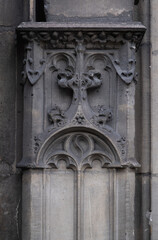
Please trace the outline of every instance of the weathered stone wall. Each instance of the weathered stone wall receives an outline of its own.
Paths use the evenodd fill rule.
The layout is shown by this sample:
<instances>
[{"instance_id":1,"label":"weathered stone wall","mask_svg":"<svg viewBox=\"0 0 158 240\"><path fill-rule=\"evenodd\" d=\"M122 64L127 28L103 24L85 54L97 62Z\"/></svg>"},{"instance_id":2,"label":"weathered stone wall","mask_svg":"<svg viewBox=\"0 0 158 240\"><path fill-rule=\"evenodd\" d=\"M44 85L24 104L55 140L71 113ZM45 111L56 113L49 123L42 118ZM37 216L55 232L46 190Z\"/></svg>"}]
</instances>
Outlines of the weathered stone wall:
<instances>
[{"instance_id":1,"label":"weathered stone wall","mask_svg":"<svg viewBox=\"0 0 158 240\"><path fill-rule=\"evenodd\" d=\"M45 0L45 9L46 17L47 21L58 20L60 21L64 18L73 18L73 20L78 20L82 18L86 19L87 18L96 18L96 19L100 18L104 18L104 21L110 21L108 20L117 21L128 21L132 19L133 11L133 1L129 0L115 1L117 0L99 0L101 1L94 0L88 1L90 0L79 0L81 1L76 0L72 1L73 0L63 0L59 1L49 0Z\"/></svg>"},{"instance_id":2,"label":"weathered stone wall","mask_svg":"<svg viewBox=\"0 0 158 240\"><path fill-rule=\"evenodd\" d=\"M20 239L20 218L21 198L21 176L20 171L16 169L16 161L21 158L21 153L22 149L21 144L22 134L21 130L22 112L22 102L21 98L22 94L22 89L20 86L20 79L17 75L18 66L17 56L20 62L19 52L17 50L16 34L15 29L20 22L24 20L24 16L23 7L23 0L1 0L0 3L0 240L15 240ZM25 12L27 14L27 8Z\"/></svg>"}]
</instances>

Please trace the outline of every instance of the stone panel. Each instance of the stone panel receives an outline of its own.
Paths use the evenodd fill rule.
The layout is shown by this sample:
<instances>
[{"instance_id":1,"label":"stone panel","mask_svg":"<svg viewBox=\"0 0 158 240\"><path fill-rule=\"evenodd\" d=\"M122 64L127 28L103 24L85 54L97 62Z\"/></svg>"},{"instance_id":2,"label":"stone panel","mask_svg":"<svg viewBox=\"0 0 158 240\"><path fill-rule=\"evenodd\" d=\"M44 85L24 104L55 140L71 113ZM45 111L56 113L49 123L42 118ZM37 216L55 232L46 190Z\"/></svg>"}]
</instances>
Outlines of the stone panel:
<instances>
[{"instance_id":1,"label":"stone panel","mask_svg":"<svg viewBox=\"0 0 158 240\"><path fill-rule=\"evenodd\" d=\"M22 23L23 17L23 1L21 0L1 0L0 3L0 25L5 26L17 26L21 21Z\"/></svg>"},{"instance_id":2,"label":"stone panel","mask_svg":"<svg viewBox=\"0 0 158 240\"><path fill-rule=\"evenodd\" d=\"M135 175L134 170L110 170L101 167L101 163L97 160L93 162L92 169L83 170L77 174L70 169L65 169L65 165L63 161L60 161L58 169L44 170L30 170L24 171L23 178L23 240L32 240L36 239L40 240L57 239L60 237L64 237L64 239L95 239L102 240L106 239L117 240L124 239L126 235L131 240L135 240L134 225L134 193Z\"/></svg>"},{"instance_id":3,"label":"stone panel","mask_svg":"<svg viewBox=\"0 0 158 240\"><path fill-rule=\"evenodd\" d=\"M65 17L74 17L83 18L81 17L87 18L91 17L95 18L106 17L110 18L114 20L116 18L120 20L124 18L124 20L126 19L131 20L131 18L133 7L133 2L130 0L115 1L113 0L112 1L108 0L99 0L101 1L93 0L90 1L86 0L73 0L75 1L67 0L58 1L54 0L45 0L45 9L46 13L47 21L50 21L56 18L60 20Z\"/></svg>"}]
</instances>

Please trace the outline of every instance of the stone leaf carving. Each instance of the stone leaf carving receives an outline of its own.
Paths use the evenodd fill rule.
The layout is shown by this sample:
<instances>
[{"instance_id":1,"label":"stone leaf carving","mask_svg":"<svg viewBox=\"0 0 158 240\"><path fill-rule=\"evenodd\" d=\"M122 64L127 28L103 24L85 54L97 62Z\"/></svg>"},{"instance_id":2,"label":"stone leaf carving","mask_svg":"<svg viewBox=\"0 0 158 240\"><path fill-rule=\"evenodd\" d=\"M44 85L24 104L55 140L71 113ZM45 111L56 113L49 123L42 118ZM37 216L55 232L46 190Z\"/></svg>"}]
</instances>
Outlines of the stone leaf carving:
<instances>
[{"instance_id":1,"label":"stone leaf carving","mask_svg":"<svg viewBox=\"0 0 158 240\"><path fill-rule=\"evenodd\" d=\"M58 127L64 125L66 122L64 111L62 111L59 107L55 105L49 112L48 114L48 118L51 123L53 126L54 127Z\"/></svg>"},{"instance_id":2,"label":"stone leaf carving","mask_svg":"<svg viewBox=\"0 0 158 240\"><path fill-rule=\"evenodd\" d=\"M86 121L85 118L84 114L81 112L77 112L73 120L72 119L73 124L75 124L84 125Z\"/></svg>"},{"instance_id":3,"label":"stone leaf carving","mask_svg":"<svg viewBox=\"0 0 158 240\"><path fill-rule=\"evenodd\" d=\"M142 39L143 35L145 29L144 28L142 33L142 28L140 31L134 32L126 30L125 32L113 31L89 31L82 30L76 31L75 30L71 31L65 30L66 31L61 30L49 31L25 31L21 32L22 38L27 41L30 42L35 41L39 43L40 44L41 42L45 44L48 49L53 48L59 48L63 49L70 48L75 48L76 44L76 43L80 42L84 43L87 49L105 49L105 47L116 44L122 44L126 43L127 40L135 43L137 48L138 47ZM138 1L139 0L135 0L136 5Z\"/></svg>"},{"instance_id":4,"label":"stone leaf carving","mask_svg":"<svg viewBox=\"0 0 158 240\"><path fill-rule=\"evenodd\" d=\"M72 101L70 107L65 111L63 117L63 111L56 106L56 109L51 110L48 114L49 121L55 126L53 127L58 127L64 125L60 123L65 123L64 118L68 119L67 123L71 122L76 125L77 124L84 124L88 121L98 127L102 127L106 130L111 131L111 128L106 126L112 119L112 111L109 109L107 109L103 106L98 105L97 109L94 111L89 104L87 92L88 89L101 87L103 80L101 72L95 68L94 64L97 59L101 59L104 63L104 71L111 71L110 61L111 61L107 55L99 54L93 54L87 58L85 64L83 59L85 52L84 48L80 43L76 49L76 59L72 54L62 53L57 53L51 57L51 65L50 70L53 72L57 72L57 83L60 88L71 88L73 93L72 97ZM65 63L65 67L60 66L59 61L61 61L62 59ZM55 123L57 120L58 124ZM73 119L73 121L70 120Z\"/></svg>"},{"instance_id":5,"label":"stone leaf carving","mask_svg":"<svg viewBox=\"0 0 158 240\"><path fill-rule=\"evenodd\" d=\"M93 123L97 126L105 128L108 122L110 122L112 119L112 112L111 110L106 108L106 107L102 105L98 105L96 108L96 115L94 115L92 119L92 123Z\"/></svg>"}]
</instances>

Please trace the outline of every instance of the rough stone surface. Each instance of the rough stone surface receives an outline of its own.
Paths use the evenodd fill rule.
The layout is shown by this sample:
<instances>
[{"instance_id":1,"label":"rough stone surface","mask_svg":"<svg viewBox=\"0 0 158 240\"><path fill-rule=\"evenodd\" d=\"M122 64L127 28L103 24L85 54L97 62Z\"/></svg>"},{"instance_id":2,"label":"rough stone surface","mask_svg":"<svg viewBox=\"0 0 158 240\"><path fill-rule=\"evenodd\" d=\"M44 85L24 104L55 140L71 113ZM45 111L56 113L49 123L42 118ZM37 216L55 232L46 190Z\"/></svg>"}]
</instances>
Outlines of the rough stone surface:
<instances>
[{"instance_id":1,"label":"rough stone surface","mask_svg":"<svg viewBox=\"0 0 158 240\"><path fill-rule=\"evenodd\" d=\"M21 126L22 115L21 108L21 104L22 102L20 98L21 94L18 95L20 88L19 87L19 83L17 79L17 53L16 36L15 29L18 24L23 20L23 1L19 0L4 1L2 0L0 2L0 53L0 109L0 157L0 240L6 240L10 239L12 240L16 240L21 238L21 190L21 176L18 169L16 171L16 163L17 159L21 158L21 145L19 136L23 133L20 132ZM19 102L17 106L17 96L18 96ZM17 135L18 137L18 143L17 140Z\"/></svg>"},{"instance_id":2,"label":"rough stone surface","mask_svg":"<svg viewBox=\"0 0 158 240\"><path fill-rule=\"evenodd\" d=\"M151 174L147 173L143 174L144 173L138 173L140 174L136 174L136 180L135 199L135 230L136 238L134 239L138 240L142 239L145 240L149 240L152 227L151 228L152 223L151 220L151 216L150 197L150 188Z\"/></svg>"},{"instance_id":3,"label":"rough stone surface","mask_svg":"<svg viewBox=\"0 0 158 240\"><path fill-rule=\"evenodd\" d=\"M15 26L21 22L23 18L23 0L1 0L0 3L0 25L5 27L6 26Z\"/></svg>"},{"instance_id":4,"label":"rough stone surface","mask_svg":"<svg viewBox=\"0 0 158 240\"><path fill-rule=\"evenodd\" d=\"M75 19L84 17L85 18L102 18L116 20L116 19L121 21L122 20L127 21L132 19L133 2L130 0L115 1L113 0L112 1L108 0L109 1L101 0L100 1L94 0L91 1L87 0L74 0L76 1L66 0L59 1L53 0L45 0L45 10L47 21L51 21L55 19L61 20L63 18L71 18Z\"/></svg>"},{"instance_id":5,"label":"rough stone surface","mask_svg":"<svg viewBox=\"0 0 158 240\"><path fill-rule=\"evenodd\" d=\"M12 240L16 240L21 239L21 206L22 202L21 193L21 175L17 174L13 174L9 176L0 176L0 227L0 239L5 240L11 239Z\"/></svg>"}]
</instances>

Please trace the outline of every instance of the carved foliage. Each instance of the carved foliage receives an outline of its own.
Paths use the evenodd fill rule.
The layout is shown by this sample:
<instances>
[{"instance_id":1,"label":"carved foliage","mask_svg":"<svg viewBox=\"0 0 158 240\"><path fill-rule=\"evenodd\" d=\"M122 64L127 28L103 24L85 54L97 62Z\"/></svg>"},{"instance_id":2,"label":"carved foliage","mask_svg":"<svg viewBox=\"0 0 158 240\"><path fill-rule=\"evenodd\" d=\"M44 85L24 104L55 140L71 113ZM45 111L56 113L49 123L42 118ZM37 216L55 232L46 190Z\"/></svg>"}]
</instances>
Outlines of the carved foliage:
<instances>
[{"instance_id":1,"label":"carved foliage","mask_svg":"<svg viewBox=\"0 0 158 240\"><path fill-rule=\"evenodd\" d=\"M106 107L102 105L98 105L96 108L96 110L97 110L95 115L94 115L92 119L92 123L93 123L97 126L105 128L109 121L110 122L112 119L112 112L111 110L106 108Z\"/></svg>"},{"instance_id":2,"label":"carved foliage","mask_svg":"<svg viewBox=\"0 0 158 240\"><path fill-rule=\"evenodd\" d=\"M86 123L86 119L97 127L102 128L107 131L112 131L112 128L108 126L108 123L113 120L112 116L113 116L112 110L102 105L99 105L93 110L89 104L87 90L91 88L100 88L104 80L102 76L102 72L95 67L95 61L98 60L104 63L104 67L103 71L106 73L113 71L112 64L116 71L125 83L130 84L133 79L135 71L135 61L131 59L129 62L129 70L125 71L121 70L120 64L118 60L114 60L114 55L110 54L96 53L90 54L85 57L85 48L80 44L76 47L76 52L70 54L60 52L55 54L50 57L51 63L50 70L53 72L57 72L57 78L56 80L60 88L68 88L72 89L73 94L72 98L72 102L70 106L67 110L63 111L57 106L54 107L49 111L48 116L49 121L52 123L53 127L60 127L71 121L73 119L72 123L81 125ZM58 63L62 60L65 62L64 67ZM78 113L78 111L78 105L80 109Z\"/></svg>"},{"instance_id":3,"label":"carved foliage","mask_svg":"<svg viewBox=\"0 0 158 240\"><path fill-rule=\"evenodd\" d=\"M59 107L55 105L49 112L48 114L48 118L50 122L53 126L54 127L56 127L64 125L66 123L64 111L62 111Z\"/></svg>"},{"instance_id":4,"label":"carved foliage","mask_svg":"<svg viewBox=\"0 0 158 240\"><path fill-rule=\"evenodd\" d=\"M62 106L51 104L56 99L51 99L49 106L54 106L47 110L47 116L50 124L47 128L52 129L53 134L60 128L81 126L97 129L102 132L104 136L115 135L115 142L117 142L122 159L126 159L126 142L113 128L118 129L115 123L118 119L115 119L117 109L116 102L118 98L122 105L127 103L123 103L124 99L119 96L114 99L111 93L103 100L110 98L109 102L102 101L100 96L101 101L94 108L94 104L90 103L89 99L96 95L98 91L105 90L105 94L114 87L114 91L118 94L116 89L121 89L123 93L124 89L123 83L119 85L116 76L116 72L125 84L129 85L135 77L135 44L139 43L143 33L126 32L86 31L58 31L42 32L22 32L23 37L29 41L27 49L27 57L25 60L25 70L23 73L23 83L27 78L33 86L39 80L45 69L47 63L53 74L51 81L55 81L57 87L63 89L67 88L73 90L68 93L72 94L71 104L63 110ZM91 166L93 160L97 157L102 162L102 166L115 167L117 166L122 167L119 157L114 147L105 141L105 143L97 137L92 136L92 134L79 133L73 134L63 136L58 140L53 141L40 159L36 166L47 167L53 166L58 167L58 163L62 158L66 159L68 167L73 166L78 169L83 167L83 165ZM44 50L43 54L46 54L46 61L42 59L38 71L34 66L31 50L32 51L31 45L35 42L40 44L38 45ZM35 139L35 154L39 154L44 149L41 146L41 140ZM124 52L123 57L124 64L121 61L121 51L128 51L126 60ZM134 160L124 163L124 166L135 165ZM133 43L128 44L128 49L121 46L129 41ZM97 65L96 62L102 63L103 68ZM50 100L53 95L48 97L46 103ZM42 141L46 141L45 133ZM51 50L51 48L58 48L58 50ZM50 130L46 129L47 134ZM107 82L107 90L105 86ZM123 114L127 114L124 110ZM50 50L45 50L49 48L50 46Z\"/></svg>"},{"instance_id":5,"label":"carved foliage","mask_svg":"<svg viewBox=\"0 0 158 240\"><path fill-rule=\"evenodd\" d=\"M127 40L135 43L137 47L138 47L140 43L143 36L143 33L140 31L134 32L130 31L122 32L114 31L112 32L99 30L101 31L87 31L83 30L77 31L62 31L58 30L60 31L31 31L21 32L22 38L30 42L35 41L43 44L48 48L74 48L78 42L83 42L86 46L86 48L95 49L104 49L112 44L124 44Z\"/></svg>"},{"instance_id":6,"label":"carved foliage","mask_svg":"<svg viewBox=\"0 0 158 240\"><path fill-rule=\"evenodd\" d=\"M77 55L75 59L73 54L69 54L61 53L53 55L52 57L50 70L53 72L57 72L57 78L56 80L60 88L68 88L72 89L73 94L72 98L72 102L69 108L64 112L57 106L50 110L48 117L51 123L56 127L61 126L67 122L71 122L71 119L73 119L72 123L77 124L85 124L87 120L98 127L105 127L106 124L112 120L112 112L111 110L99 105L95 110L90 107L88 99L87 90L91 88L97 88L101 87L103 81L102 74L99 69L96 69L94 63L97 59L101 59L104 64L104 71L111 70L111 61L106 55L100 54L93 54L84 60L84 48L82 52L81 47L76 50ZM61 59L65 62L64 68L58 64ZM67 121L63 120L67 119Z\"/></svg>"}]
</instances>

